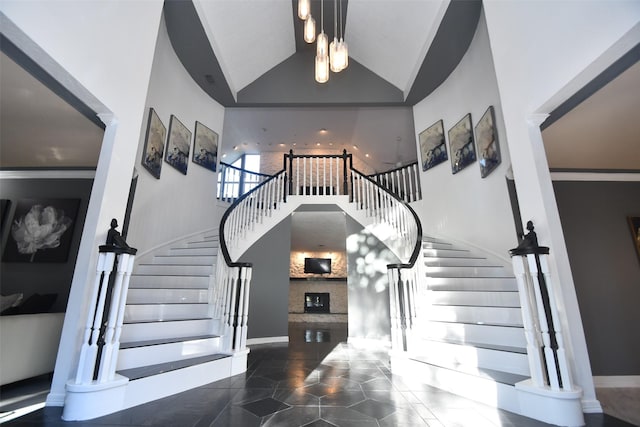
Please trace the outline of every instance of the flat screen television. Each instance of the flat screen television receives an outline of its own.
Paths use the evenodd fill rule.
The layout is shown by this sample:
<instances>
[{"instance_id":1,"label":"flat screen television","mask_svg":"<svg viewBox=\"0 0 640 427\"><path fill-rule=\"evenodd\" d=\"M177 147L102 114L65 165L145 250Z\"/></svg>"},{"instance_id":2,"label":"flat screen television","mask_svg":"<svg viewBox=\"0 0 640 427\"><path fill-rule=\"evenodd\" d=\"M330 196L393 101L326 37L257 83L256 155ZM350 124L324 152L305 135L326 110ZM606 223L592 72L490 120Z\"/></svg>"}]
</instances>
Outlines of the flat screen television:
<instances>
[{"instance_id":1,"label":"flat screen television","mask_svg":"<svg viewBox=\"0 0 640 427\"><path fill-rule=\"evenodd\" d=\"M331 258L305 258L304 273L326 274L331 273Z\"/></svg>"}]
</instances>

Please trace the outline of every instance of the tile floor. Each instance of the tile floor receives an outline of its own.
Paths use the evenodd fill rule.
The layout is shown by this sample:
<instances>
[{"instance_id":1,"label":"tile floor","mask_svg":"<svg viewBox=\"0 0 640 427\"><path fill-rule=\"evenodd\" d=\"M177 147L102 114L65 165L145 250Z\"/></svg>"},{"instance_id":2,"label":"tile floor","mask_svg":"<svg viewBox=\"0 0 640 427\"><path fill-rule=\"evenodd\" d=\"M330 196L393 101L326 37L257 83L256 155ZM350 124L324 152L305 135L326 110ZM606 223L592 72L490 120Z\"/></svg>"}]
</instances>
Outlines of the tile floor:
<instances>
[{"instance_id":1,"label":"tile floor","mask_svg":"<svg viewBox=\"0 0 640 427\"><path fill-rule=\"evenodd\" d=\"M247 373L156 401L93 420L81 422L61 422L61 408L47 407L12 421L5 422L6 426L76 426L134 426L219 427L269 426L286 427L290 426L323 427L340 426L351 427L414 426L447 427L528 427L548 425L537 421L482 405L425 385L412 385L405 379L392 375L388 368L388 356L382 349L360 349L346 344L346 324L308 324L290 323L289 344L269 344L252 346ZM620 427L633 425L605 414L587 414L586 419L588 427Z\"/></svg>"}]
</instances>

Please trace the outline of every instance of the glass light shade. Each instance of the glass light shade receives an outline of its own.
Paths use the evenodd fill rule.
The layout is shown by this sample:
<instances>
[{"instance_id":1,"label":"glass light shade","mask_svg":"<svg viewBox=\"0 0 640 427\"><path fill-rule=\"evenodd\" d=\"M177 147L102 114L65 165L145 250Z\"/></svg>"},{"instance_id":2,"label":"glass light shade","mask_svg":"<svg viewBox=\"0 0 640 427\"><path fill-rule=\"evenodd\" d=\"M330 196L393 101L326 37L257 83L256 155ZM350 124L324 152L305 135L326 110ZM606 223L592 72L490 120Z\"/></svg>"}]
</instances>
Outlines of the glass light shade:
<instances>
[{"instance_id":1,"label":"glass light shade","mask_svg":"<svg viewBox=\"0 0 640 427\"><path fill-rule=\"evenodd\" d=\"M310 13L310 0L299 0L298 3L298 15L300 19L305 20L309 17Z\"/></svg>"},{"instance_id":2,"label":"glass light shade","mask_svg":"<svg viewBox=\"0 0 640 427\"><path fill-rule=\"evenodd\" d=\"M331 71L335 72L339 72L341 70L337 68L336 67L336 58L338 43L338 39L334 37L334 39L331 43L329 47L329 51L330 67Z\"/></svg>"},{"instance_id":3,"label":"glass light shade","mask_svg":"<svg viewBox=\"0 0 640 427\"><path fill-rule=\"evenodd\" d=\"M317 56L327 56L329 52L328 51L328 38L326 34L322 31L321 32L317 37Z\"/></svg>"},{"instance_id":4,"label":"glass light shade","mask_svg":"<svg viewBox=\"0 0 640 427\"><path fill-rule=\"evenodd\" d=\"M329 77L329 56L315 56L315 80L319 83L324 83L328 81Z\"/></svg>"},{"instance_id":5,"label":"glass light shade","mask_svg":"<svg viewBox=\"0 0 640 427\"><path fill-rule=\"evenodd\" d=\"M309 43L313 43L315 41L316 35L316 30L315 21L311 15L309 15L307 20L305 21L304 28L304 38L305 42Z\"/></svg>"},{"instance_id":6,"label":"glass light shade","mask_svg":"<svg viewBox=\"0 0 640 427\"><path fill-rule=\"evenodd\" d=\"M335 63L335 67L340 71L345 69L348 65L348 47L345 41L341 38L336 47Z\"/></svg>"}]
</instances>

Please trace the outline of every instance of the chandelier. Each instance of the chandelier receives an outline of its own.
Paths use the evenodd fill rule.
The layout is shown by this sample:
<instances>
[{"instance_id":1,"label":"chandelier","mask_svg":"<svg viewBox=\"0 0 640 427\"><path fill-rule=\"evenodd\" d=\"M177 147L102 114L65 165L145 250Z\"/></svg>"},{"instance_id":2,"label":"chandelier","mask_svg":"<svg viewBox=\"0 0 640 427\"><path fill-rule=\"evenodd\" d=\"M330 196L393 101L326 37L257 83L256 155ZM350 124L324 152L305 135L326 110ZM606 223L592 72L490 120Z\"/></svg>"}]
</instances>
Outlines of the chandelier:
<instances>
[{"instance_id":1,"label":"chandelier","mask_svg":"<svg viewBox=\"0 0 640 427\"><path fill-rule=\"evenodd\" d=\"M327 36L324 32L324 0L321 0L321 9L320 32L316 38L316 22L311 14L310 7L310 0L298 0L298 15L300 19L304 20L304 28L303 37L306 43L311 43L316 42L315 71L315 80L319 83L324 83L328 81L329 77L329 69L333 72L339 72L347 68L348 64L348 44L344 41L342 15L342 0L340 0L340 38L338 38L338 0L334 0L334 40L329 45Z\"/></svg>"}]
</instances>

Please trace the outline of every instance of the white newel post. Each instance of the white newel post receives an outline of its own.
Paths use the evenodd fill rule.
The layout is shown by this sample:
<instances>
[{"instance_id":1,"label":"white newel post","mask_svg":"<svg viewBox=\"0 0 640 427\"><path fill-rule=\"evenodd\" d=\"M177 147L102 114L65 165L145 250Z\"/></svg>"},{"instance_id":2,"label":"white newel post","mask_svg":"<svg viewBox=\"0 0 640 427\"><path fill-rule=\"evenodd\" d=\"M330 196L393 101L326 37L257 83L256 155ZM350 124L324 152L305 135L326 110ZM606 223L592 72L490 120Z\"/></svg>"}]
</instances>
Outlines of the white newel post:
<instances>
[{"instance_id":1,"label":"white newel post","mask_svg":"<svg viewBox=\"0 0 640 427\"><path fill-rule=\"evenodd\" d=\"M65 404L62 418L66 420L85 420L113 412L121 407L128 379L115 374L121 332L130 276L132 271L137 250L128 246L117 230L117 221L113 219L108 233L106 245L100 246L96 275L90 291L90 301L83 336L83 340L75 378L67 382Z\"/></svg>"},{"instance_id":2,"label":"white newel post","mask_svg":"<svg viewBox=\"0 0 640 427\"><path fill-rule=\"evenodd\" d=\"M515 275L517 280L526 339L531 378L516 384L524 414L539 415L542 411L551 414L546 421L565 426L583 426L584 422L581 402L582 390L573 384L570 366L565 350L560 318L553 282L549 272L548 264L549 248L539 246L533 224L530 220L527 224L528 233L517 248L510 250Z\"/></svg>"}]
</instances>

